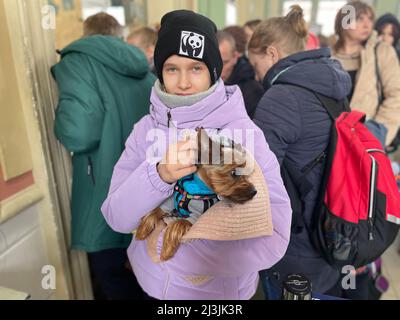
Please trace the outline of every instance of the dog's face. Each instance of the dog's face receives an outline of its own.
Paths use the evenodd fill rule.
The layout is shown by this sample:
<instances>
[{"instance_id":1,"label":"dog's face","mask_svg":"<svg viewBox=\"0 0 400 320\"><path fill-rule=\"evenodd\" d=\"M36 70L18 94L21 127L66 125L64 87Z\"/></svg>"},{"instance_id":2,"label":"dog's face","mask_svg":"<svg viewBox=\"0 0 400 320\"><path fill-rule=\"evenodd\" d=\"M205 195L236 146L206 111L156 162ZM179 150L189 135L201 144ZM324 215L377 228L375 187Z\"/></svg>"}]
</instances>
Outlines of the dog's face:
<instances>
[{"instance_id":1,"label":"dog's face","mask_svg":"<svg viewBox=\"0 0 400 320\"><path fill-rule=\"evenodd\" d=\"M249 180L249 175L242 175L241 173L242 169L246 167L246 152L238 145L231 144L230 146L219 144L219 149L212 147L214 142L209 138L203 129L198 130L199 148L199 159L201 154L209 154L209 159L214 159L211 154L212 150L219 152L219 161L209 164L202 162L198 167L198 175L216 194L235 203L242 204L250 200L255 196L257 192L254 186Z\"/></svg>"}]
</instances>

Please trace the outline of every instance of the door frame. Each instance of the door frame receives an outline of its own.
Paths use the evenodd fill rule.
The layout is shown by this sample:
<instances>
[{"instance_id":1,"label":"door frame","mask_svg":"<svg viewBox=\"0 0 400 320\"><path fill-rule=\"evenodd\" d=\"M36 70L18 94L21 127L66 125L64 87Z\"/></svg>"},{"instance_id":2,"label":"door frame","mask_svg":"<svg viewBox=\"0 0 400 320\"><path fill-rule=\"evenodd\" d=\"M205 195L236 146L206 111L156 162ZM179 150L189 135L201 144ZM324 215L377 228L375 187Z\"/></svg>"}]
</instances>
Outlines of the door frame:
<instances>
[{"instance_id":1,"label":"door frame","mask_svg":"<svg viewBox=\"0 0 400 320\"><path fill-rule=\"evenodd\" d=\"M9 15L8 20L13 22L12 37L18 47L22 47L27 78L31 91L32 103L38 124L41 140L43 156L48 177L49 190L60 250L61 262L64 268L67 288L71 299L87 300L93 298L91 280L87 256L85 252L70 249L71 237L71 210L70 206L72 171L71 159L70 155L57 140L53 132L55 110L57 106L58 96L56 85L51 75L50 69L57 61L57 55L55 45L55 29L46 27L45 19L48 19L49 9L48 0L2 0Z\"/></svg>"}]
</instances>

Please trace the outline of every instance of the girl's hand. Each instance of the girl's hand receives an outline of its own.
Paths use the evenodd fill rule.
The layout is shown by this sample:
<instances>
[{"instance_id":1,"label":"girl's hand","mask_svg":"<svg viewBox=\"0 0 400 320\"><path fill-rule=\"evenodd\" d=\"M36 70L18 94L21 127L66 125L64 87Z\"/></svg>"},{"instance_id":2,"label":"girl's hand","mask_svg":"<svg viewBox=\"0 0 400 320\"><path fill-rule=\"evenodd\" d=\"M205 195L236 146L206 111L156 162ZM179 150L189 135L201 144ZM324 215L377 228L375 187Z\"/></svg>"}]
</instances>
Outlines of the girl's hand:
<instances>
[{"instance_id":1,"label":"girl's hand","mask_svg":"<svg viewBox=\"0 0 400 320\"><path fill-rule=\"evenodd\" d=\"M192 140L181 141L175 144L169 146L167 151L162 160L157 166L157 170L162 180L167 183L172 184L183 177L184 177L197 171L195 164L197 157L197 145L196 140L190 139Z\"/></svg>"}]
</instances>

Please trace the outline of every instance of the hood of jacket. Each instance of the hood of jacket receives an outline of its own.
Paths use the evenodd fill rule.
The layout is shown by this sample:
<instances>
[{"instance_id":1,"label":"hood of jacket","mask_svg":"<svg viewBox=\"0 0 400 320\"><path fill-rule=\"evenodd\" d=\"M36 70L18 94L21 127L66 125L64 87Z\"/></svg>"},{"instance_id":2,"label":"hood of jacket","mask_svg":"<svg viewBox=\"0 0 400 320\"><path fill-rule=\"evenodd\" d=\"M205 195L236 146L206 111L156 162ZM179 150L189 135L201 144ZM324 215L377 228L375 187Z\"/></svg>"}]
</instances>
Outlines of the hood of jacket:
<instances>
[{"instance_id":1,"label":"hood of jacket","mask_svg":"<svg viewBox=\"0 0 400 320\"><path fill-rule=\"evenodd\" d=\"M126 43L121 39L111 36L95 35L80 39L69 45L60 52L62 58L71 53L80 53L89 56L118 73L129 77L142 78L146 76L149 70L148 62L144 54L137 48Z\"/></svg>"},{"instance_id":2,"label":"hood of jacket","mask_svg":"<svg viewBox=\"0 0 400 320\"><path fill-rule=\"evenodd\" d=\"M184 106L172 109L165 106L159 98L154 87L153 87L150 100L151 103L150 112L152 119L158 124L167 127L170 119L178 129L186 129L199 127L221 129L225 127L232 122L248 118L245 108L242 94L238 86L225 86L223 81L220 79L215 90L209 95L200 101L190 106Z\"/></svg>"},{"instance_id":3,"label":"hood of jacket","mask_svg":"<svg viewBox=\"0 0 400 320\"><path fill-rule=\"evenodd\" d=\"M267 91L273 84L286 84L300 86L316 92L323 95L339 100L345 98L349 93L351 89L351 80L349 75L341 66L340 62L331 59L331 52L329 48L301 52L293 55L292 55L281 60L268 71L263 81L263 86Z\"/></svg>"},{"instance_id":4,"label":"hood of jacket","mask_svg":"<svg viewBox=\"0 0 400 320\"><path fill-rule=\"evenodd\" d=\"M238 59L238 61L235 66L230 77L229 78L225 83L228 85L238 84L242 82L245 82L249 80L254 80L255 78L255 72L249 61L247 57L243 56L242 57Z\"/></svg>"}]
</instances>

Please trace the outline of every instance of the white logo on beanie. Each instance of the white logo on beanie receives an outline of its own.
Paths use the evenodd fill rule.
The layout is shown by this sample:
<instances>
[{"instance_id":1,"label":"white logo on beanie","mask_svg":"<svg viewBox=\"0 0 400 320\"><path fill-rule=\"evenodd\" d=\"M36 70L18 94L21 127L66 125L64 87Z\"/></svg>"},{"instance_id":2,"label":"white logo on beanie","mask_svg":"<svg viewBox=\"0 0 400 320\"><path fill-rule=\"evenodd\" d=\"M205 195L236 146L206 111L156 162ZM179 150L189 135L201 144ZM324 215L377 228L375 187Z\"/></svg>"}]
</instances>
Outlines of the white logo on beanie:
<instances>
[{"instance_id":1,"label":"white logo on beanie","mask_svg":"<svg viewBox=\"0 0 400 320\"><path fill-rule=\"evenodd\" d=\"M204 36L194 32L188 31L182 31L181 33L181 37L179 54L182 55L194 58L202 59L203 58L205 42L205 38Z\"/></svg>"}]
</instances>

